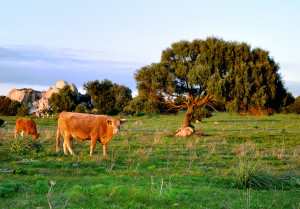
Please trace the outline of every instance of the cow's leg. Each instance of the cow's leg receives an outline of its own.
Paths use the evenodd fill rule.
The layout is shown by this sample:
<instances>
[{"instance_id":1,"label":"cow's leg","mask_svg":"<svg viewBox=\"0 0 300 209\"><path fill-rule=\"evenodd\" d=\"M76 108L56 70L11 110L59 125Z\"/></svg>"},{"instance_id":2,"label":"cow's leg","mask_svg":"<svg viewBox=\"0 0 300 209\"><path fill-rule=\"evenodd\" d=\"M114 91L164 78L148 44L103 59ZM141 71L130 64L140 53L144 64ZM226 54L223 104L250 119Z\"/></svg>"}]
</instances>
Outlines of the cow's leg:
<instances>
[{"instance_id":1,"label":"cow's leg","mask_svg":"<svg viewBox=\"0 0 300 209\"><path fill-rule=\"evenodd\" d=\"M97 139L93 138L91 140L90 153L91 158L93 156L93 152L97 142Z\"/></svg>"},{"instance_id":2,"label":"cow's leg","mask_svg":"<svg viewBox=\"0 0 300 209\"><path fill-rule=\"evenodd\" d=\"M107 156L106 150L107 146L106 144L103 144L103 156Z\"/></svg>"},{"instance_id":3,"label":"cow's leg","mask_svg":"<svg viewBox=\"0 0 300 209\"><path fill-rule=\"evenodd\" d=\"M67 155L68 154L67 149L67 145L66 147L65 139L63 142L63 146L64 154Z\"/></svg>"},{"instance_id":4,"label":"cow's leg","mask_svg":"<svg viewBox=\"0 0 300 209\"><path fill-rule=\"evenodd\" d=\"M63 147L64 153L66 156L67 154L68 156L67 147L66 141L69 140L69 139L66 133L62 131L63 139Z\"/></svg>"},{"instance_id":5,"label":"cow's leg","mask_svg":"<svg viewBox=\"0 0 300 209\"><path fill-rule=\"evenodd\" d=\"M29 136L29 131L27 131L26 133L27 139Z\"/></svg>"},{"instance_id":6,"label":"cow's leg","mask_svg":"<svg viewBox=\"0 0 300 209\"><path fill-rule=\"evenodd\" d=\"M72 149L71 142L72 142L72 138L70 134L67 134L65 139L64 142L70 153L70 154L74 156L75 154Z\"/></svg>"},{"instance_id":7,"label":"cow's leg","mask_svg":"<svg viewBox=\"0 0 300 209\"><path fill-rule=\"evenodd\" d=\"M22 130L21 130L21 135L22 139L24 135L24 131Z\"/></svg>"},{"instance_id":8,"label":"cow's leg","mask_svg":"<svg viewBox=\"0 0 300 209\"><path fill-rule=\"evenodd\" d=\"M17 127L15 130L15 140L17 136L17 135L19 131L19 129Z\"/></svg>"}]
</instances>

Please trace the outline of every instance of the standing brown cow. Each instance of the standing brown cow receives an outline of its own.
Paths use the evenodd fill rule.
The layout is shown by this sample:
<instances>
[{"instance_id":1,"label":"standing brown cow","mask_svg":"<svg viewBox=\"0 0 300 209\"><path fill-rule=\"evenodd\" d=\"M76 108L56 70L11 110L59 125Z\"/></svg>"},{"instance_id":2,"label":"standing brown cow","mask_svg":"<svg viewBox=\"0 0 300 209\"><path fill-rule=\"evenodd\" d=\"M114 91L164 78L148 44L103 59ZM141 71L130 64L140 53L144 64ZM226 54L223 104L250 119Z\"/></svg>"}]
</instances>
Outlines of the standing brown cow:
<instances>
[{"instance_id":1,"label":"standing brown cow","mask_svg":"<svg viewBox=\"0 0 300 209\"><path fill-rule=\"evenodd\" d=\"M125 119L113 118L108 116L102 115L97 115L77 113L65 112L61 112L58 118L57 140L56 149L57 153L59 151L60 137L60 132L62 133L64 140L63 144L64 154L68 155L67 148L71 154L71 155L75 155L72 149L71 143L73 137L81 141L91 140L90 152L90 156L92 156L95 147L98 140L103 146L103 155L105 156L107 155L106 150L107 143L112 139L113 135L118 134L120 129L120 125L126 121Z\"/></svg>"},{"instance_id":2,"label":"standing brown cow","mask_svg":"<svg viewBox=\"0 0 300 209\"><path fill-rule=\"evenodd\" d=\"M15 139L20 129L22 138L25 131L27 135L28 138L30 133L33 139L37 139L39 136L38 132L37 134L36 126L35 122L33 120L25 118L19 118L16 123L15 130Z\"/></svg>"}]
</instances>

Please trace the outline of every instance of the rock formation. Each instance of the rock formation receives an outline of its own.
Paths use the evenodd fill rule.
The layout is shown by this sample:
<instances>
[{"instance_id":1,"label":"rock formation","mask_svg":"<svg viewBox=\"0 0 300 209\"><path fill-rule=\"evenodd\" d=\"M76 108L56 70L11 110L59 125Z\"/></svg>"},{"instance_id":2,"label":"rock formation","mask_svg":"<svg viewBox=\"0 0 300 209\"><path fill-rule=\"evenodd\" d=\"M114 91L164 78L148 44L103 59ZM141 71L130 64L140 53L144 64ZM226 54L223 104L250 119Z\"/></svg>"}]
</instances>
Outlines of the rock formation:
<instances>
[{"instance_id":1,"label":"rock formation","mask_svg":"<svg viewBox=\"0 0 300 209\"><path fill-rule=\"evenodd\" d=\"M68 85L68 82L63 80L59 80L55 85L55 87L49 87L47 91L42 91L44 92L37 91L30 89L23 89L19 90L15 88L11 90L7 96L9 98L12 100L20 102L21 104L25 104L25 103L31 108L30 110L30 114L34 114L38 116L45 110L49 110L51 109L50 98L54 93L59 93L59 90L63 88L64 86ZM77 100L79 101L79 95L78 90L75 84L72 83L70 86L71 90L75 92L77 96Z\"/></svg>"},{"instance_id":2,"label":"rock formation","mask_svg":"<svg viewBox=\"0 0 300 209\"><path fill-rule=\"evenodd\" d=\"M9 98L12 100L20 102L22 104L27 104L31 107L33 102L42 98L42 92L33 90L31 89L24 89L18 90L14 88L14 89L11 90L7 96Z\"/></svg>"},{"instance_id":3,"label":"rock formation","mask_svg":"<svg viewBox=\"0 0 300 209\"><path fill-rule=\"evenodd\" d=\"M55 88L60 89L61 89L66 85L68 85L68 82L63 80L59 80L55 85Z\"/></svg>"},{"instance_id":4,"label":"rock formation","mask_svg":"<svg viewBox=\"0 0 300 209\"><path fill-rule=\"evenodd\" d=\"M44 93L43 97L50 99L50 97L51 97L53 93L59 93L59 90L61 90L55 87L54 88L50 87L49 88L45 94Z\"/></svg>"},{"instance_id":5,"label":"rock formation","mask_svg":"<svg viewBox=\"0 0 300 209\"><path fill-rule=\"evenodd\" d=\"M194 130L192 127L185 127L187 128L182 128L178 129L175 133L176 133L176 136L184 137L191 136L189 135L193 134Z\"/></svg>"}]
</instances>

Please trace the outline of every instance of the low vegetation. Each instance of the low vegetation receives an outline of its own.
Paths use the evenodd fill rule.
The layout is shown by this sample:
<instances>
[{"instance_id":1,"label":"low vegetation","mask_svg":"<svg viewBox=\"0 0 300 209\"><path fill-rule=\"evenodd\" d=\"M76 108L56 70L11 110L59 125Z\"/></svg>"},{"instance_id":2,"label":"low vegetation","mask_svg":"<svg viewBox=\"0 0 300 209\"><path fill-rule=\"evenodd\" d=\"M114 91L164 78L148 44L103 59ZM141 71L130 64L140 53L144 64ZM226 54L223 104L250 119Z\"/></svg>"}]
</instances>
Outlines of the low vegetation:
<instances>
[{"instance_id":1,"label":"low vegetation","mask_svg":"<svg viewBox=\"0 0 300 209\"><path fill-rule=\"evenodd\" d=\"M97 144L93 158L89 156L89 142L72 141L76 156L65 156L62 151L56 154L55 146L57 123L56 118L35 119L40 137L34 142L42 149L30 151L19 150L11 148L20 140L28 140L19 138L13 143L15 121L19 118L15 116L4 116L5 126L0 126L0 208L142 208L299 208L300 172L299 160L300 138L299 115L289 114L277 114L267 117L261 117L223 113L213 113L212 117L203 119L201 123L193 123L196 131L192 136L185 138L175 137L174 133L180 125L185 113L174 115L146 115L139 117L129 117L127 121L121 128L121 132L108 143L107 157L103 157L101 144Z\"/></svg>"}]
</instances>

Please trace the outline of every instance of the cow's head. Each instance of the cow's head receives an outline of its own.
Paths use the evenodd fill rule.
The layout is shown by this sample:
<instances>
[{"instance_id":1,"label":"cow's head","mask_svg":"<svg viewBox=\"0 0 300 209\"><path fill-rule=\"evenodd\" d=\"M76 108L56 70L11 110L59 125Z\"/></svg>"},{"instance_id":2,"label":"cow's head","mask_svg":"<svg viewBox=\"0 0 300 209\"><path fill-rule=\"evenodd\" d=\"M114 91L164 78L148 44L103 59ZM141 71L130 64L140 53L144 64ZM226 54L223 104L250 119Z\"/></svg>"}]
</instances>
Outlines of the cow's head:
<instances>
[{"instance_id":1,"label":"cow's head","mask_svg":"<svg viewBox=\"0 0 300 209\"><path fill-rule=\"evenodd\" d=\"M33 139L37 139L38 138L40 134L39 135L36 131L36 133L33 133L32 136Z\"/></svg>"},{"instance_id":2,"label":"cow's head","mask_svg":"<svg viewBox=\"0 0 300 209\"><path fill-rule=\"evenodd\" d=\"M120 125L126 122L126 119L112 118L106 118L107 120L107 124L111 126L113 129L113 135L118 134L120 130Z\"/></svg>"}]
</instances>

